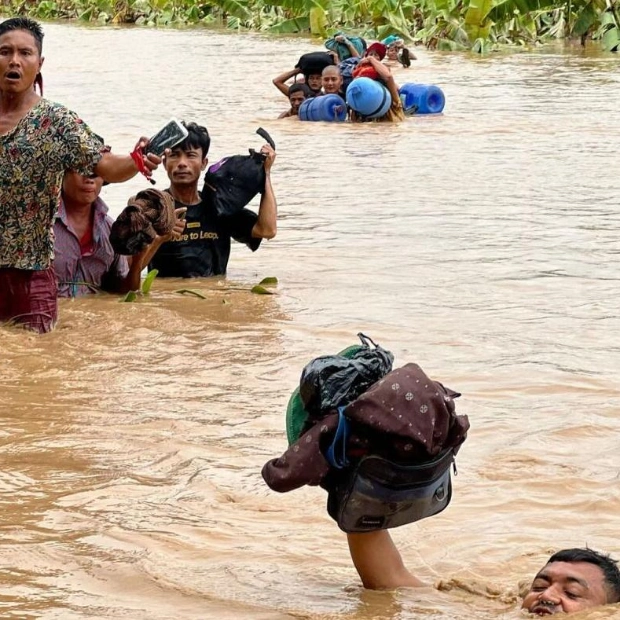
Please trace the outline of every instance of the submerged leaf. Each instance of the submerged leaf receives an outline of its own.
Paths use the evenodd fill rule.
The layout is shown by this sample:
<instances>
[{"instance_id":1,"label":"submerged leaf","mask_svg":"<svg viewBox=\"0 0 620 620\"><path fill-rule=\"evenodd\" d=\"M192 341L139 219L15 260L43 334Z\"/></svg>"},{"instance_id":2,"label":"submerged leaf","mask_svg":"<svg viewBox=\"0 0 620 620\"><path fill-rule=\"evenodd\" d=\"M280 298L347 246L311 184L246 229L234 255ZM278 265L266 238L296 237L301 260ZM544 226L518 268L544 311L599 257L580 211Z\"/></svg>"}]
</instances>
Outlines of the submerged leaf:
<instances>
[{"instance_id":1,"label":"submerged leaf","mask_svg":"<svg viewBox=\"0 0 620 620\"><path fill-rule=\"evenodd\" d=\"M255 285L251 290L252 293L262 295L273 295L274 293L275 292L271 291L264 287L260 285Z\"/></svg>"},{"instance_id":2,"label":"submerged leaf","mask_svg":"<svg viewBox=\"0 0 620 620\"><path fill-rule=\"evenodd\" d=\"M137 292L135 291L129 291L121 301L124 302L132 302L136 301L137 297Z\"/></svg>"},{"instance_id":3,"label":"submerged leaf","mask_svg":"<svg viewBox=\"0 0 620 620\"><path fill-rule=\"evenodd\" d=\"M183 295L192 295L201 299L207 299L207 297L198 291L190 289L179 289L174 292Z\"/></svg>"},{"instance_id":4,"label":"submerged leaf","mask_svg":"<svg viewBox=\"0 0 620 620\"><path fill-rule=\"evenodd\" d=\"M149 271L142 285L141 290L143 295L148 295L152 286L153 282L158 274L158 269L154 269Z\"/></svg>"},{"instance_id":5,"label":"submerged leaf","mask_svg":"<svg viewBox=\"0 0 620 620\"><path fill-rule=\"evenodd\" d=\"M278 278L276 277L264 277L259 283L259 285L266 286L274 286L278 284Z\"/></svg>"}]
</instances>

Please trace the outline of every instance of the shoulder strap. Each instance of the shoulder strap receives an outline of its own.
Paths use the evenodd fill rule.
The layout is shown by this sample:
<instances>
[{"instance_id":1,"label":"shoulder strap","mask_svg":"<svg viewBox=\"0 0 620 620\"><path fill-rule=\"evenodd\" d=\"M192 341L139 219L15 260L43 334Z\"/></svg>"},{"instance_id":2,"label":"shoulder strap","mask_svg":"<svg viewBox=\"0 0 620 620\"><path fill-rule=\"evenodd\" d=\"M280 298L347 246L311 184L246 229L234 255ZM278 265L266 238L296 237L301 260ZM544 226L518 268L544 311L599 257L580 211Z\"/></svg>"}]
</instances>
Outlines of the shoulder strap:
<instances>
[{"instance_id":1,"label":"shoulder strap","mask_svg":"<svg viewBox=\"0 0 620 620\"><path fill-rule=\"evenodd\" d=\"M345 407L341 405L338 409L339 421L332 443L327 450L326 457L330 465L337 469L342 469L349 465L349 462L346 455L346 451L349 435L349 422L344 413Z\"/></svg>"}]
</instances>

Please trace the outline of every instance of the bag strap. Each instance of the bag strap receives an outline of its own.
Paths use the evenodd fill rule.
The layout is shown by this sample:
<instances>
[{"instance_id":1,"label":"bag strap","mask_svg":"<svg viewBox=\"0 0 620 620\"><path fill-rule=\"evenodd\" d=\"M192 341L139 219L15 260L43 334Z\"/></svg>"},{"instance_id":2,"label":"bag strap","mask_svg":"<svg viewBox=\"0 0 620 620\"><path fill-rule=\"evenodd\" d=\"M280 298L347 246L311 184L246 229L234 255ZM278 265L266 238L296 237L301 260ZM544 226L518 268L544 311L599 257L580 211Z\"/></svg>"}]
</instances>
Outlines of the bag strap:
<instances>
[{"instance_id":1,"label":"bag strap","mask_svg":"<svg viewBox=\"0 0 620 620\"><path fill-rule=\"evenodd\" d=\"M339 421L332 443L329 447L326 454L327 460L331 466L337 469L342 469L348 466L349 462L346 456L346 451L349 435L349 422L344 413L345 407L342 406L338 408Z\"/></svg>"},{"instance_id":2,"label":"bag strap","mask_svg":"<svg viewBox=\"0 0 620 620\"><path fill-rule=\"evenodd\" d=\"M361 332L360 331L357 335L360 340L361 341L363 346L370 348L369 342L370 343L375 347L373 348L377 348L378 346L371 338Z\"/></svg>"},{"instance_id":3,"label":"bag strap","mask_svg":"<svg viewBox=\"0 0 620 620\"><path fill-rule=\"evenodd\" d=\"M276 147L275 143L271 137L266 130L265 130L261 127L259 127L256 131L256 133L266 141L276 151Z\"/></svg>"},{"instance_id":4,"label":"bag strap","mask_svg":"<svg viewBox=\"0 0 620 620\"><path fill-rule=\"evenodd\" d=\"M367 117L372 117L380 111L384 105L387 99L388 94L389 94L387 89L384 85L383 88L383 95L381 103L379 105L374 111L367 115Z\"/></svg>"}]
</instances>

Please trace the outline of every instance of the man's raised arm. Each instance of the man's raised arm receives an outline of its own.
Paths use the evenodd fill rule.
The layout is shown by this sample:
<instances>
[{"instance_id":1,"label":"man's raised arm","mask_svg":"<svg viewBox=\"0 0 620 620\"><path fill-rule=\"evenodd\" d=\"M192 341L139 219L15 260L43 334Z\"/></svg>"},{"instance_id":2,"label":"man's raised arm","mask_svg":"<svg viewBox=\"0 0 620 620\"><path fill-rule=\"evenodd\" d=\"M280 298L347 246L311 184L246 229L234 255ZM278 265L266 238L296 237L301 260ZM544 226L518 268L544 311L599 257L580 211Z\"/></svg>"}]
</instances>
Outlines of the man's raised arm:
<instances>
[{"instance_id":1,"label":"man's raised arm","mask_svg":"<svg viewBox=\"0 0 620 620\"><path fill-rule=\"evenodd\" d=\"M409 572L404 565L400 554L387 530L379 530L365 533L348 533L347 537L351 557L365 588L370 589L394 589L402 587L420 587L426 585Z\"/></svg>"}]
</instances>

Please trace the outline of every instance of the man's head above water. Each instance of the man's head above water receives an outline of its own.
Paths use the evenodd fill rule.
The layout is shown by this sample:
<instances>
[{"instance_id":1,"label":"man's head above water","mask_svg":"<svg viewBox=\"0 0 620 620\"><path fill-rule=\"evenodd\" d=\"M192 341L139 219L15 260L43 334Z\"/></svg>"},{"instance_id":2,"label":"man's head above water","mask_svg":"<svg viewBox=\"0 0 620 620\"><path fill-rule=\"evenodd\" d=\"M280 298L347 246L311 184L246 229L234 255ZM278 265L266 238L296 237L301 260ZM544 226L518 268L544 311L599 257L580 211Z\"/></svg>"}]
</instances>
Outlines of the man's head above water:
<instances>
[{"instance_id":1,"label":"man's head above water","mask_svg":"<svg viewBox=\"0 0 620 620\"><path fill-rule=\"evenodd\" d=\"M338 94L343 84L343 79L339 68L334 65L329 65L323 69L322 76L322 86L325 94Z\"/></svg>"},{"instance_id":2,"label":"man's head above water","mask_svg":"<svg viewBox=\"0 0 620 620\"><path fill-rule=\"evenodd\" d=\"M540 616L561 613L571 613L592 607L620 602L620 571L615 560L594 550L577 548L562 550L551 556L546 564L535 577L529 590L523 601L522 607L529 612Z\"/></svg>"},{"instance_id":3,"label":"man's head above water","mask_svg":"<svg viewBox=\"0 0 620 620\"><path fill-rule=\"evenodd\" d=\"M561 613L571 613L594 607L620 602L620 571L615 560L607 556L587 548L583 549L566 549L553 554L535 577L529 590L523 601L522 608L540 616ZM378 590L408 587L417 587L426 585L406 568L388 530L378 530L364 533L348 533L347 537L351 557L365 588Z\"/></svg>"}]
</instances>

